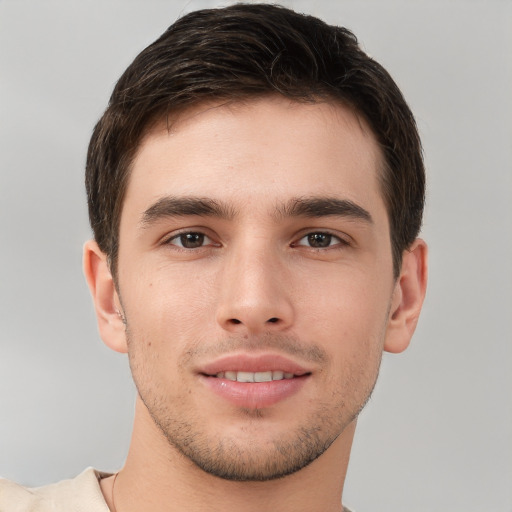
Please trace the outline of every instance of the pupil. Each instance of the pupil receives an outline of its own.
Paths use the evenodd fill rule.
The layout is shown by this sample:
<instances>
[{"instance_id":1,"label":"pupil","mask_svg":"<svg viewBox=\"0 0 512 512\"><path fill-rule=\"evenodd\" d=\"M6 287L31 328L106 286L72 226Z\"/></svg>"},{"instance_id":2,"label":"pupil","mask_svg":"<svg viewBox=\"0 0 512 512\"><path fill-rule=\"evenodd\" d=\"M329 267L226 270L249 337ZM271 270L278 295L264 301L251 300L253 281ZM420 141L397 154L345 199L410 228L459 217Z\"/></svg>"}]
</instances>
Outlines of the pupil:
<instances>
[{"instance_id":1,"label":"pupil","mask_svg":"<svg viewBox=\"0 0 512 512\"><path fill-rule=\"evenodd\" d=\"M194 248L201 247L204 241L204 235L200 233L187 233L180 236L183 247L188 248Z\"/></svg>"},{"instance_id":2,"label":"pupil","mask_svg":"<svg viewBox=\"0 0 512 512\"><path fill-rule=\"evenodd\" d=\"M318 233L314 233L309 235L308 236L308 240L311 246L314 247L327 247L330 245L332 236L328 234Z\"/></svg>"}]
</instances>

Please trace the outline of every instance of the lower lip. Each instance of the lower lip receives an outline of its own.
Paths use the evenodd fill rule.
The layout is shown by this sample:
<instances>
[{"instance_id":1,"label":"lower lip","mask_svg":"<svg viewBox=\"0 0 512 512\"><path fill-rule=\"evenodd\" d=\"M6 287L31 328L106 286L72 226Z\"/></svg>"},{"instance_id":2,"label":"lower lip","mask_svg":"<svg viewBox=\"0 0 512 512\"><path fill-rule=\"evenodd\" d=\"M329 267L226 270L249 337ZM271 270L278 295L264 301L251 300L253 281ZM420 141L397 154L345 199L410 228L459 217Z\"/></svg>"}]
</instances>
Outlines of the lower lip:
<instances>
[{"instance_id":1,"label":"lower lip","mask_svg":"<svg viewBox=\"0 0 512 512\"><path fill-rule=\"evenodd\" d=\"M236 406L248 409L257 409L269 407L298 393L310 375L305 375L293 378L266 382L252 383L244 383L221 378L213 377L202 375L201 378L207 387L216 394Z\"/></svg>"}]
</instances>

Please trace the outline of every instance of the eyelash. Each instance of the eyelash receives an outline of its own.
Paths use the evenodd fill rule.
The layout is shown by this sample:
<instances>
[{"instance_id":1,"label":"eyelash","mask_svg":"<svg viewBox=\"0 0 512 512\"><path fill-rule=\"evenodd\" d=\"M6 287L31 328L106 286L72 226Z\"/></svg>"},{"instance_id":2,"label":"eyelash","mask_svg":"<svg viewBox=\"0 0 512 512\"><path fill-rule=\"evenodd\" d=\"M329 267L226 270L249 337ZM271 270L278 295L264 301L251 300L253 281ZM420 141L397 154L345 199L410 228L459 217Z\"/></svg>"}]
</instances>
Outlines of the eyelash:
<instances>
[{"instance_id":1,"label":"eyelash","mask_svg":"<svg viewBox=\"0 0 512 512\"><path fill-rule=\"evenodd\" d=\"M349 242L341 237L325 231L311 231L308 232L296 241L289 245L292 247L307 247L310 249L317 251L326 250L338 246L350 246ZM210 245L216 247L220 247L220 244L214 242L208 235L201 231L185 231L173 235L173 236L164 240L164 244L169 245L173 245L176 249L184 251L191 251L205 248ZM194 236L199 237L199 241L200 245L196 247L185 247L183 243L183 237L188 237L192 237ZM311 244L315 238L311 238L315 236L317 240L321 240L321 237L326 237L328 240L328 245L317 247L312 246ZM299 243L308 239L309 245ZM173 241L178 241L181 243L173 243ZM206 245L203 243L207 241ZM335 243L332 243L334 239Z\"/></svg>"},{"instance_id":2,"label":"eyelash","mask_svg":"<svg viewBox=\"0 0 512 512\"><path fill-rule=\"evenodd\" d=\"M164 244L172 245L176 247L177 249L185 251L192 251L192 250L204 248L203 242L207 239L210 243L207 245L220 246L220 244L215 244L211 238L203 232L199 231L186 231L175 234L171 237L164 240ZM189 236L195 236L202 237L201 245L198 247L185 247L183 244L183 237ZM180 241L180 244L174 243L172 241Z\"/></svg>"},{"instance_id":3,"label":"eyelash","mask_svg":"<svg viewBox=\"0 0 512 512\"><path fill-rule=\"evenodd\" d=\"M329 249L338 246L348 246L351 244L346 240L339 236L329 232L323 231L311 231L302 236L298 241L293 243L291 247L300 246L304 246L309 248L315 250ZM309 245L301 244L300 242L308 238L309 243L313 242L313 237L317 237L318 240L321 237L327 237L329 242L327 246L321 247L316 247ZM330 243L334 241L336 243Z\"/></svg>"}]
</instances>

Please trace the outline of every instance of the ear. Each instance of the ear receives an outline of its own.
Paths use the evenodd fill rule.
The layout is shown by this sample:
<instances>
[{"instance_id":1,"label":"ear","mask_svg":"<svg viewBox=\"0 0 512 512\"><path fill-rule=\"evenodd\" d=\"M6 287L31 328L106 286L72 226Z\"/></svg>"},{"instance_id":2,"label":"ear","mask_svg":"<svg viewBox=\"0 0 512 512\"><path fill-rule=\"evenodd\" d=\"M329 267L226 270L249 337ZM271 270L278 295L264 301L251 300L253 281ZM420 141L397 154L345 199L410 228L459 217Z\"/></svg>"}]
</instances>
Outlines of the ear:
<instances>
[{"instance_id":1,"label":"ear","mask_svg":"<svg viewBox=\"0 0 512 512\"><path fill-rule=\"evenodd\" d=\"M100 249L98 245L94 240L90 240L84 246L83 260L84 272L94 303L100 336L106 345L117 352L126 353L127 349L125 320L120 301L109 266L107 257Z\"/></svg>"},{"instance_id":2,"label":"ear","mask_svg":"<svg viewBox=\"0 0 512 512\"><path fill-rule=\"evenodd\" d=\"M427 276L427 245L422 239L416 239L412 246L403 253L402 266L400 274L395 284L384 346L384 350L394 353L399 353L407 348L415 330L426 292Z\"/></svg>"}]
</instances>

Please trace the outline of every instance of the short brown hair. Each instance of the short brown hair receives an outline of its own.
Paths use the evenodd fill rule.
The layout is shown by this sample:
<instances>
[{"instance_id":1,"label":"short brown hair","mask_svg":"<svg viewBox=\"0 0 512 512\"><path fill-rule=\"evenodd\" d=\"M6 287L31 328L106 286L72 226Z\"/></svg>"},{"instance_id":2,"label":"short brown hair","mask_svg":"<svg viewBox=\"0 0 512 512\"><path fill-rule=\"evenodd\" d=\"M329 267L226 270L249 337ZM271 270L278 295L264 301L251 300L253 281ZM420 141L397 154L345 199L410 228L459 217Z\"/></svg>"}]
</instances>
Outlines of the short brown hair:
<instances>
[{"instance_id":1,"label":"short brown hair","mask_svg":"<svg viewBox=\"0 0 512 512\"><path fill-rule=\"evenodd\" d=\"M191 105L216 99L235 100L271 94L279 94L300 102L338 101L352 107L356 114L362 116L372 129L384 155L384 165L380 176L382 192L389 216L394 276L399 276L403 251L410 246L419 233L424 205L425 178L421 145L414 118L399 89L385 69L360 49L356 37L347 29L329 25L314 17L300 14L283 7L265 4L237 4L225 8L198 10L179 19L158 39L139 54L117 82L106 110L94 129L87 156L86 181L90 221L98 246L108 256L112 272L116 276L120 217L131 165L142 138L155 121L167 118L172 124L172 115Z\"/></svg>"}]
</instances>

